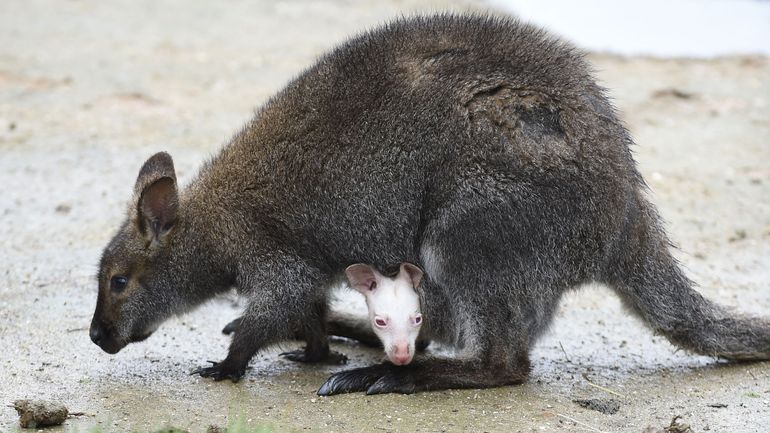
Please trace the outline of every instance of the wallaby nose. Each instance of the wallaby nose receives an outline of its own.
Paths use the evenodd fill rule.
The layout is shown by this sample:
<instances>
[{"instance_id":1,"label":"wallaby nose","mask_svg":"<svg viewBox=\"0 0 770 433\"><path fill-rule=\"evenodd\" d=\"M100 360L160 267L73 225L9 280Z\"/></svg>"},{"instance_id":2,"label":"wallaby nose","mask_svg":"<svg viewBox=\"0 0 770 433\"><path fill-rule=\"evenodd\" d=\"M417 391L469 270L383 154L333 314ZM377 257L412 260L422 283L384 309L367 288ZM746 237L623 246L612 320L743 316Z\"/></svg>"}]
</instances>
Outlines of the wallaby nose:
<instances>
[{"instance_id":1,"label":"wallaby nose","mask_svg":"<svg viewBox=\"0 0 770 433\"><path fill-rule=\"evenodd\" d=\"M392 358L393 363L397 365L403 365L408 364L411 360L411 356L409 351L409 347L407 343L397 343L394 347Z\"/></svg>"},{"instance_id":2,"label":"wallaby nose","mask_svg":"<svg viewBox=\"0 0 770 433\"><path fill-rule=\"evenodd\" d=\"M103 337L103 333L101 328L97 323L93 323L91 326L89 334L91 339L94 344L99 345Z\"/></svg>"}]
</instances>

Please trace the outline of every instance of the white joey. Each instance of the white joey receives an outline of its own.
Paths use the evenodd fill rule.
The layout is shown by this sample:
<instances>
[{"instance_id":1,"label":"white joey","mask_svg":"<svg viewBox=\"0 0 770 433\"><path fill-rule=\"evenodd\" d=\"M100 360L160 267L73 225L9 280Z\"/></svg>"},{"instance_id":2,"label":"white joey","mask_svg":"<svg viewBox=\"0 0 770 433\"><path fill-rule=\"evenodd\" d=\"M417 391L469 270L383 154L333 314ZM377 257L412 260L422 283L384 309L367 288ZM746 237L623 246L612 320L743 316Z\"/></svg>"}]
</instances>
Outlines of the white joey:
<instances>
[{"instance_id":1,"label":"white joey","mask_svg":"<svg viewBox=\"0 0 770 433\"><path fill-rule=\"evenodd\" d=\"M421 281L423 274L421 269L410 263L402 263L396 277L386 277L368 264L355 264L348 267L345 272L350 286L365 296L370 321L374 332L380 340L388 358L394 365L405 365L411 362L415 353L415 345L423 320L421 312L419 296L416 290Z\"/></svg>"}]
</instances>

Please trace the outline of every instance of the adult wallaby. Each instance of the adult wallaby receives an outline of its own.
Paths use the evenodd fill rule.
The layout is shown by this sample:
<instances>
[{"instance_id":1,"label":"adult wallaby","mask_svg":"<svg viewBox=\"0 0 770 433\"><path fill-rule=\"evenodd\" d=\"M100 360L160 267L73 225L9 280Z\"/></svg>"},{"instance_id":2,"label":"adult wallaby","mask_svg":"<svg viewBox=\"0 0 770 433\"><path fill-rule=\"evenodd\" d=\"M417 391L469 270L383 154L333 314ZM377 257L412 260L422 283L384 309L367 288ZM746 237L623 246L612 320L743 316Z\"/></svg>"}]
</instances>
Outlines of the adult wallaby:
<instances>
[{"instance_id":1,"label":"adult wallaby","mask_svg":"<svg viewBox=\"0 0 770 433\"><path fill-rule=\"evenodd\" d=\"M322 58L269 101L185 189L178 191L171 157L163 153L151 157L140 170L128 217L101 256L99 294L90 337L109 354L149 335L166 317L188 310L233 285L249 300L225 361L197 371L206 378L239 380L256 351L301 332L309 344L324 345L327 290L351 263L386 264L407 261L420 265L426 273L420 293L425 337L458 347L456 357L418 357L406 367L387 363L336 373L320 388L319 395L360 390L373 393L498 386L523 382L529 373L528 350L548 326L563 292L588 282L601 282L615 289L627 307L675 344L697 353L737 360L770 359L770 322L733 315L699 295L670 254L667 240L629 149L633 143L578 50L539 29L512 19L481 16L436 15L399 20L348 41Z\"/></svg>"}]
</instances>

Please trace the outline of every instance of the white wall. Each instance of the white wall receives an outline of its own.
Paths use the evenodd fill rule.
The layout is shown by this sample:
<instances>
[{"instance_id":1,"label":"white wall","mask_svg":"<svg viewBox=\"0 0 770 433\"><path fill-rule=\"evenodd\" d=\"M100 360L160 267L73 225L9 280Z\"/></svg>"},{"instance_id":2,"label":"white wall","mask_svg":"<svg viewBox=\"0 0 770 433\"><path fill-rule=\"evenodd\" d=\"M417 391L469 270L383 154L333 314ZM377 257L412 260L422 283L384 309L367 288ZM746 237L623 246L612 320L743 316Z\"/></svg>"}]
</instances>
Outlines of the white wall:
<instances>
[{"instance_id":1,"label":"white wall","mask_svg":"<svg viewBox=\"0 0 770 433\"><path fill-rule=\"evenodd\" d=\"M526 20L541 25L590 51L601 51L627 55L648 55L664 57L709 57L736 54L761 54L770 55L770 1L742 0L657 0L631 1L593 0L576 1L561 0L486 0L493 8L508 11Z\"/></svg>"}]
</instances>

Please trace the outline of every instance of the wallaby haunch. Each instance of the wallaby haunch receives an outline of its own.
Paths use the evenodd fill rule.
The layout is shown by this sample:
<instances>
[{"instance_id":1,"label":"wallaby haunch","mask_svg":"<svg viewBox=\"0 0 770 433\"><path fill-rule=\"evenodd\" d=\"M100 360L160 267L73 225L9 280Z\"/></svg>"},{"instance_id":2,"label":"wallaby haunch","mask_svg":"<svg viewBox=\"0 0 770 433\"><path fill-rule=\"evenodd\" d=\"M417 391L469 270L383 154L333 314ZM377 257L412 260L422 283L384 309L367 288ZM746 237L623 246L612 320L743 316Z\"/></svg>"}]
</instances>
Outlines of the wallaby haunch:
<instances>
[{"instance_id":1,"label":"wallaby haunch","mask_svg":"<svg viewBox=\"0 0 770 433\"><path fill-rule=\"evenodd\" d=\"M365 296L372 330L379 339L388 357L393 364L404 365L410 363L415 353L416 343L422 323L422 315L420 309L419 296L415 289L419 287L423 272L413 264L402 263L397 274L392 277L386 277L370 266L363 264L355 264L348 267L345 273L350 286Z\"/></svg>"},{"instance_id":2,"label":"wallaby haunch","mask_svg":"<svg viewBox=\"0 0 770 433\"><path fill-rule=\"evenodd\" d=\"M351 263L370 263L376 267L406 261L420 265L426 273L420 290L424 337L457 347L454 357L418 357L406 367L387 363L336 373L318 391L323 395L354 391L374 393L499 386L523 382L529 373L529 349L548 326L563 292L590 281L613 287L628 308L675 344L696 353L738 360L770 359L770 321L734 315L698 294L669 252L668 241L631 154L632 141L579 51L541 30L512 19L475 16L440 15L399 20L348 41L325 56L270 100L186 188L179 192L171 157L163 152L151 157L140 170L129 215L103 253L98 277L99 293L90 336L107 353L116 353L128 343L146 338L167 317L190 309L234 285L249 300L224 361L196 371L205 377L239 380L256 351L301 333L318 357L328 353L326 321L327 292Z\"/></svg>"}]
</instances>

